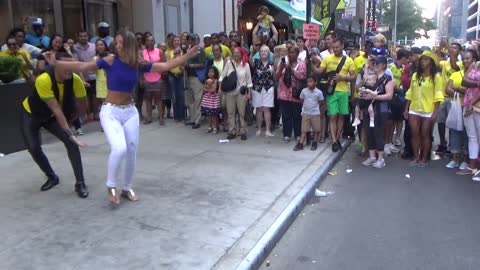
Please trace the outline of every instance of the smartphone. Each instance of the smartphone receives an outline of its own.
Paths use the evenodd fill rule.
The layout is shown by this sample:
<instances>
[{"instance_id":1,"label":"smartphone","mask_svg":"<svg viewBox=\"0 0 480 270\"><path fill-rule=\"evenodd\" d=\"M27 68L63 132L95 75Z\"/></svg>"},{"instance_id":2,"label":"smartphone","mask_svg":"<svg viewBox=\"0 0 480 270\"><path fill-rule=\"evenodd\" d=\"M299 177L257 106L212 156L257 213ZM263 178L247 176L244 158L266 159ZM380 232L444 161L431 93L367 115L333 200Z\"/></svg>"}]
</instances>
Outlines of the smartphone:
<instances>
[{"instance_id":1,"label":"smartphone","mask_svg":"<svg viewBox=\"0 0 480 270\"><path fill-rule=\"evenodd\" d=\"M285 57L282 57L281 60L281 61L284 65L286 62Z\"/></svg>"}]
</instances>

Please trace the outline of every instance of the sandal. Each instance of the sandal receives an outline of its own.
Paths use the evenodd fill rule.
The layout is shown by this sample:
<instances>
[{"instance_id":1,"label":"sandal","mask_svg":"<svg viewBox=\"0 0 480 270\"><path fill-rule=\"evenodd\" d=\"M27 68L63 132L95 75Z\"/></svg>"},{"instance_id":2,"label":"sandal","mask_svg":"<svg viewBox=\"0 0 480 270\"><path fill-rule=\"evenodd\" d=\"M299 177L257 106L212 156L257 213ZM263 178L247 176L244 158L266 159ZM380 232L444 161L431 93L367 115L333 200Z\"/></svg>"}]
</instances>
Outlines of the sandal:
<instances>
[{"instance_id":1,"label":"sandal","mask_svg":"<svg viewBox=\"0 0 480 270\"><path fill-rule=\"evenodd\" d=\"M133 190L129 189L131 190L125 191L127 190L122 190L121 197L128 199L130 201L134 202L139 200L139 199L136 195Z\"/></svg>"},{"instance_id":2,"label":"sandal","mask_svg":"<svg viewBox=\"0 0 480 270\"><path fill-rule=\"evenodd\" d=\"M457 175L473 175L477 173L477 171L478 170L474 169L468 167L464 170L461 170L456 172Z\"/></svg>"},{"instance_id":3,"label":"sandal","mask_svg":"<svg viewBox=\"0 0 480 270\"><path fill-rule=\"evenodd\" d=\"M108 187L107 189L107 193L108 199L112 204L119 204L119 199L116 193L116 188L112 188Z\"/></svg>"},{"instance_id":4,"label":"sandal","mask_svg":"<svg viewBox=\"0 0 480 270\"><path fill-rule=\"evenodd\" d=\"M211 127L209 127L206 132L208 135L208 133L212 133L213 132L213 128Z\"/></svg>"},{"instance_id":5,"label":"sandal","mask_svg":"<svg viewBox=\"0 0 480 270\"><path fill-rule=\"evenodd\" d=\"M319 139L319 143L325 143L326 142L326 138L324 137L322 137Z\"/></svg>"},{"instance_id":6,"label":"sandal","mask_svg":"<svg viewBox=\"0 0 480 270\"><path fill-rule=\"evenodd\" d=\"M159 124L160 126L164 126L165 124L164 120L163 119L159 119Z\"/></svg>"},{"instance_id":7,"label":"sandal","mask_svg":"<svg viewBox=\"0 0 480 270\"><path fill-rule=\"evenodd\" d=\"M216 128L214 128L212 132L213 134L217 134L218 133L218 129Z\"/></svg>"},{"instance_id":8,"label":"sandal","mask_svg":"<svg viewBox=\"0 0 480 270\"><path fill-rule=\"evenodd\" d=\"M144 125L148 125L152 123L152 120L148 120L146 118L143 122Z\"/></svg>"}]
</instances>

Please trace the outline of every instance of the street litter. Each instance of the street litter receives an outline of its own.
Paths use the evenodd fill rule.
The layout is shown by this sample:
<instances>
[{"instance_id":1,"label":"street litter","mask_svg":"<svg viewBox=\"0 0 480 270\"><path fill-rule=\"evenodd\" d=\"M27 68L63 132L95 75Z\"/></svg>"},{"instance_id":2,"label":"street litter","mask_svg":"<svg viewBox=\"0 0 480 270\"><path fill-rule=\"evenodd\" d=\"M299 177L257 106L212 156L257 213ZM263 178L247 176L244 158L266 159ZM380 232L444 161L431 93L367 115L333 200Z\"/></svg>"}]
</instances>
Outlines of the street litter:
<instances>
[{"instance_id":1,"label":"street litter","mask_svg":"<svg viewBox=\"0 0 480 270\"><path fill-rule=\"evenodd\" d=\"M327 196L335 194L335 192L331 191L322 191L318 189L316 189L315 192L315 196L320 197L327 197Z\"/></svg>"},{"instance_id":2,"label":"street litter","mask_svg":"<svg viewBox=\"0 0 480 270\"><path fill-rule=\"evenodd\" d=\"M336 176L337 174L337 172L335 171L331 171L327 173L332 176Z\"/></svg>"},{"instance_id":3,"label":"street litter","mask_svg":"<svg viewBox=\"0 0 480 270\"><path fill-rule=\"evenodd\" d=\"M4 153L0 153L0 158L5 156L5 154Z\"/></svg>"},{"instance_id":4,"label":"street litter","mask_svg":"<svg viewBox=\"0 0 480 270\"><path fill-rule=\"evenodd\" d=\"M405 174L405 176L408 180L409 179L411 178L410 174Z\"/></svg>"},{"instance_id":5,"label":"street litter","mask_svg":"<svg viewBox=\"0 0 480 270\"><path fill-rule=\"evenodd\" d=\"M316 263L315 259L314 261L313 259L312 263Z\"/></svg>"},{"instance_id":6,"label":"street litter","mask_svg":"<svg viewBox=\"0 0 480 270\"><path fill-rule=\"evenodd\" d=\"M353 170L351 168L347 168L346 171L347 175L348 174L352 173Z\"/></svg>"},{"instance_id":7,"label":"street litter","mask_svg":"<svg viewBox=\"0 0 480 270\"><path fill-rule=\"evenodd\" d=\"M221 139L220 138L219 143L223 144L224 143L229 143L229 140L227 139Z\"/></svg>"},{"instance_id":8,"label":"street litter","mask_svg":"<svg viewBox=\"0 0 480 270\"><path fill-rule=\"evenodd\" d=\"M270 265L270 261L268 259L266 262L266 266L269 267Z\"/></svg>"}]
</instances>

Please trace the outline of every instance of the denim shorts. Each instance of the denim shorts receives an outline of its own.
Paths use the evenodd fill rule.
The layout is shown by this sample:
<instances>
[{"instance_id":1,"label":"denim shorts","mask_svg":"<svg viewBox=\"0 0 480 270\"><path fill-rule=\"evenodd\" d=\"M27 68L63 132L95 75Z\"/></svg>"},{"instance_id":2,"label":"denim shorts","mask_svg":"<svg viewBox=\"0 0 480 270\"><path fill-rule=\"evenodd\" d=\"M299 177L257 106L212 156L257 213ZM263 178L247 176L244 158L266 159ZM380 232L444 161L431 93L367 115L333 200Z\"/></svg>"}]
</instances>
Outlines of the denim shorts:
<instances>
[{"instance_id":1,"label":"denim shorts","mask_svg":"<svg viewBox=\"0 0 480 270\"><path fill-rule=\"evenodd\" d=\"M450 145L449 145L451 153L455 154L464 153L469 153L467 152L468 144L468 139L467 135L466 130L460 131L449 129L449 139Z\"/></svg>"}]
</instances>

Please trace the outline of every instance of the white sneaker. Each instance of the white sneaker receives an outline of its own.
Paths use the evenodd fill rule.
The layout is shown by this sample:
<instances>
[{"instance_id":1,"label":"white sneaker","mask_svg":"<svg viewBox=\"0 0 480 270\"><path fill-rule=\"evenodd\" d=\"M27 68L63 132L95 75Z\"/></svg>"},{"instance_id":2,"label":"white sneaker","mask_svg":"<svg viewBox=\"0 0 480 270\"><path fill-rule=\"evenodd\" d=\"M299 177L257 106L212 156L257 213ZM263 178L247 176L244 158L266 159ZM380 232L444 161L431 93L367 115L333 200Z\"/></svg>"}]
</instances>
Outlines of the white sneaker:
<instances>
[{"instance_id":1,"label":"white sneaker","mask_svg":"<svg viewBox=\"0 0 480 270\"><path fill-rule=\"evenodd\" d=\"M387 144L386 146L390 149L391 153L399 153L400 151L401 150L397 148L392 144Z\"/></svg>"},{"instance_id":2,"label":"white sneaker","mask_svg":"<svg viewBox=\"0 0 480 270\"><path fill-rule=\"evenodd\" d=\"M477 171L472 178L472 180L476 182L480 182L480 171Z\"/></svg>"},{"instance_id":3,"label":"white sneaker","mask_svg":"<svg viewBox=\"0 0 480 270\"><path fill-rule=\"evenodd\" d=\"M286 136L285 136L283 140L284 140L285 143L289 143L291 139L290 137Z\"/></svg>"},{"instance_id":4,"label":"white sneaker","mask_svg":"<svg viewBox=\"0 0 480 270\"><path fill-rule=\"evenodd\" d=\"M459 163L453 160L449 162L446 166L446 168L453 169L459 167L460 165Z\"/></svg>"},{"instance_id":5,"label":"white sneaker","mask_svg":"<svg viewBox=\"0 0 480 270\"><path fill-rule=\"evenodd\" d=\"M80 128L76 130L76 135L80 136L85 135L85 134L81 128Z\"/></svg>"},{"instance_id":6,"label":"white sneaker","mask_svg":"<svg viewBox=\"0 0 480 270\"><path fill-rule=\"evenodd\" d=\"M359 118L355 118L353 124L352 122L352 126L356 127L357 126L361 124L361 122Z\"/></svg>"},{"instance_id":7,"label":"white sneaker","mask_svg":"<svg viewBox=\"0 0 480 270\"><path fill-rule=\"evenodd\" d=\"M362 165L366 166L370 166L374 164L374 162L375 164L377 160L370 157L368 159L363 162L362 161Z\"/></svg>"},{"instance_id":8,"label":"white sneaker","mask_svg":"<svg viewBox=\"0 0 480 270\"><path fill-rule=\"evenodd\" d=\"M385 160L383 159L378 159L372 166L375 168L380 169L385 167L386 165Z\"/></svg>"},{"instance_id":9,"label":"white sneaker","mask_svg":"<svg viewBox=\"0 0 480 270\"><path fill-rule=\"evenodd\" d=\"M466 170L468 167L468 163L466 162L462 162L459 167L459 170Z\"/></svg>"},{"instance_id":10,"label":"white sneaker","mask_svg":"<svg viewBox=\"0 0 480 270\"><path fill-rule=\"evenodd\" d=\"M384 147L384 155L387 156L391 156L392 154L391 150L390 149L386 144Z\"/></svg>"},{"instance_id":11,"label":"white sneaker","mask_svg":"<svg viewBox=\"0 0 480 270\"><path fill-rule=\"evenodd\" d=\"M261 136L261 130L259 130L256 132L256 136Z\"/></svg>"},{"instance_id":12,"label":"white sneaker","mask_svg":"<svg viewBox=\"0 0 480 270\"><path fill-rule=\"evenodd\" d=\"M265 136L268 137L274 137L275 135L270 132L271 131L266 131Z\"/></svg>"}]
</instances>

